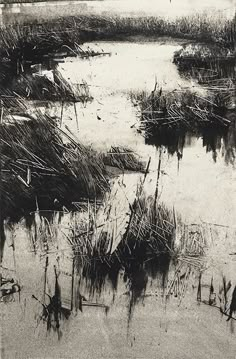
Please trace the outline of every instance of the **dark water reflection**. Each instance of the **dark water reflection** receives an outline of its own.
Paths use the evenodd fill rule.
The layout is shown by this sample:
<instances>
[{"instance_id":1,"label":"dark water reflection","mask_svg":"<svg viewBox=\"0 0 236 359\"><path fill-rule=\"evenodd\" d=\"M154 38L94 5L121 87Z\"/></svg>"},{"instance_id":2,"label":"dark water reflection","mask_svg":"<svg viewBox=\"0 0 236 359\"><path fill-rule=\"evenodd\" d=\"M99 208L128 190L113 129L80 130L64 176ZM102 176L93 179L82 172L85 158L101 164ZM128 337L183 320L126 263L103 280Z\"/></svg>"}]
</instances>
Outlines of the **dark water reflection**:
<instances>
[{"instance_id":1,"label":"dark water reflection","mask_svg":"<svg viewBox=\"0 0 236 359\"><path fill-rule=\"evenodd\" d=\"M236 77L235 54L228 49L216 45L208 44L188 44L183 46L181 50L177 51L174 55L174 59L173 61L176 65L181 76L197 80L199 84L206 85L211 85L222 88L222 85L227 85L227 80L231 80L235 81Z\"/></svg>"},{"instance_id":2,"label":"dark water reflection","mask_svg":"<svg viewBox=\"0 0 236 359\"><path fill-rule=\"evenodd\" d=\"M70 224L74 216L54 212L54 215L48 215L46 212L35 218L36 222L28 222L28 231L30 240L21 237L21 247L17 244L13 251L18 269L22 277L18 278L22 298L32 297L30 307L35 303L35 315L37 328L41 322L46 330L56 332L59 340L63 334L64 321L74 317L71 313L83 312L88 306L103 309L106 314L111 306L116 306L122 297L123 305L127 305L127 320L128 326L133 316L135 307L140 302L144 303L148 297L158 297L169 301L172 297L180 304L185 297L194 302L200 302L217 307L218 303L215 289L212 294L211 278L205 271L205 248L210 232L216 239L219 235L219 229L215 227L210 228L199 225L182 226L178 231L180 243L170 244L175 250L173 254L167 252L158 245L158 252L149 245L151 241L147 239L144 241L130 240L126 246L121 241L114 253L105 255L94 253L92 257L84 256L72 245L68 246L67 235L64 231L67 220L63 222L65 227L60 227L60 223L67 217ZM234 287L232 282L225 295L223 289L219 294L225 309L225 316L229 319L228 308L232 311L233 317L235 309ZM214 281L215 288L222 281L221 277L215 276ZM22 263L21 256L25 247L29 251ZM188 287L193 288L189 298ZM31 271L31 277L28 276L27 271ZM199 284L199 275L203 281ZM8 242L7 251L11 250ZM43 278L40 285L38 278ZM205 276L204 281L201 276Z\"/></svg>"},{"instance_id":3,"label":"dark water reflection","mask_svg":"<svg viewBox=\"0 0 236 359\"><path fill-rule=\"evenodd\" d=\"M181 302L191 303L191 321L193 315L199 316L200 306L193 306L198 302L213 308L216 313L220 312L232 322L230 315L235 316L235 296L234 283L227 271L220 261L229 264L229 259L224 257L226 252L234 253L233 247L227 247L219 234L218 226L190 225L182 228L183 233L179 233L178 242L168 237L168 246L174 251L170 253L158 243L155 248L149 236L143 241L138 241L137 231L127 243L120 242L115 251L111 252L105 237L100 237L99 246L94 249L92 242L87 243L79 240L68 228L74 228L75 214L46 211L37 213L27 218L26 226L30 240L28 240L22 224L17 234L17 241L8 242L4 249L5 258L9 252L15 257L17 268L12 276L21 284L21 294L19 298L13 293L16 303L8 303L9 307L19 302L19 307L15 311L8 307L11 314L15 321L19 320L19 308L23 302L29 314L29 321L25 320L24 328L43 325L43 329L54 332L59 339L70 330L64 325L67 321L71 326L76 322L76 338L72 345L78 343L78 331L81 326L81 318L77 324L75 316L87 310L99 308L108 316L110 307L118 308L126 308L126 321L129 325L135 314L135 308L140 304L144 304L151 300L153 304L151 310L156 313L160 310L162 299L175 313L179 311L183 318L185 314L180 307ZM184 154L184 148L191 146L194 138L202 138L202 144L216 161L221 152L226 163L235 164L236 131L234 121L228 129L221 129L222 132L206 129L200 133L190 133L186 131L161 131L148 138L145 142L158 146L165 146L171 155L177 154L181 158ZM205 250L209 249L212 238L219 252L207 254ZM226 233L227 245L235 237L235 233ZM93 249L83 254L85 244ZM87 231L87 226L81 226L80 233ZM210 317L214 317L213 311L209 308ZM96 320L94 312L89 320ZM222 280L222 272L227 278ZM178 304L173 309L173 302ZM211 263L216 260L217 266ZM14 234L13 226L10 233ZM216 272L218 267L220 274ZM13 340L19 337L19 333ZM206 261L209 266L207 270Z\"/></svg>"},{"instance_id":4,"label":"dark water reflection","mask_svg":"<svg viewBox=\"0 0 236 359\"><path fill-rule=\"evenodd\" d=\"M213 129L215 128L206 128L199 131L191 132L184 130L179 129L175 130L171 129L165 129L161 128L154 131L146 138L146 144L155 146L158 148L164 146L167 150L170 155L177 155L180 160L184 154L184 148L189 147L190 148L195 138L196 139L202 138L202 146L206 149L206 153L212 153L212 159L216 162L219 157L223 157L226 164L229 165L229 164L234 165L235 163L236 151L236 130L235 121L233 121L229 128Z\"/></svg>"}]
</instances>

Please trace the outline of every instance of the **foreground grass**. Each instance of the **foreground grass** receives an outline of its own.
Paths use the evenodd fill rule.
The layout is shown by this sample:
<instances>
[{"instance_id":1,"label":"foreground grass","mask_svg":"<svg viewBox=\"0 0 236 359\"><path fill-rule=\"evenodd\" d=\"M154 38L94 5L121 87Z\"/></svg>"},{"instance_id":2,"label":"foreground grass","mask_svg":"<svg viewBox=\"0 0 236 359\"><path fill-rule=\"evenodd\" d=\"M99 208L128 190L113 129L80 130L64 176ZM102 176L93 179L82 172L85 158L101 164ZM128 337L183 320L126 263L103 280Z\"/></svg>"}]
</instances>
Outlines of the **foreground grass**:
<instances>
[{"instance_id":1,"label":"foreground grass","mask_svg":"<svg viewBox=\"0 0 236 359\"><path fill-rule=\"evenodd\" d=\"M64 203L74 197L79 197L84 195L91 196L97 195L106 189L108 185L107 179L105 177L106 172L105 166L97 154L93 151L80 144L72 143L65 145L59 130L55 126L52 119L38 114L36 119L21 122L17 121L13 124L1 126L0 135L1 144L2 194L3 199L5 216L13 214L17 216L22 215L22 211L29 210L36 206L38 201L39 206L43 205L44 200L49 206L53 206L54 200Z\"/></svg>"},{"instance_id":2,"label":"foreground grass","mask_svg":"<svg viewBox=\"0 0 236 359\"><path fill-rule=\"evenodd\" d=\"M121 230L120 240L114 248L115 234L115 220L108 210L106 216L101 220L99 209L90 204L88 208L81 211L80 217L73 221L73 225L65 238L71 251L74 253L74 261L77 273L81 281L85 281L88 290L91 296L96 293L100 293L106 286L107 280L112 285L112 289L116 291L119 276L121 271L124 270L127 284L132 296L130 305L133 306L140 297L144 294L148 280L148 274L154 277L159 274L164 277L168 269L171 258L174 253L174 248L176 224L174 217L174 212L167 209L162 203L158 203L154 198L149 198L144 194L137 193L135 200L130 204L130 208L127 214L128 222ZM36 238L34 235L34 246L41 247L40 243L44 244L44 251L47 247L50 255L50 243L57 240L57 236L50 238L43 234L52 232L47 230L48 222L44 221L42 216L41 224L37 225ZM117 217L121 216L117 207ZM107 210L112 204L107 203ZM110 225L106 226L109 221Z\"/></svg>"},{"instance_id":3,"label":"foreground grass","mask_svg":"<svg viewBox=\"0 0 236 359\"><path fill-rule=\"evenodd\" d=\"M181 273L186 269L186 278L179 281L184 285L178 287L181 293L177 294L181 299L184 295L186 285L190 273L195 269L199 270L202 266L202 260L205 244L201 228L184 225L174 210L169 209L154 196L147 196L142 190L142 185L138 187L136 195L127 212L127 221L120 230L119 242L114 245L117 240L116 233L116 220L109 210L112 203L105 203L105 215L101 217L101 207L97 207L90 203L86 206L81 207L77 217L71 217L71 225L65 237L68 247L64 245L62 250L72 254L76 273L79 283L75 284L80 288L74 295L75 306L82 311L83 307L87 302L82 300L82 294L89 295L90 299L95 298L108 288L115 292L119 289L119 279L123 280L126 284L128 300L128 318L131 319L134 307L146 294L146 290L151 280L158 279L163 291L167 290L166 296L170 296L173 292L177 278L168 282L168 274L171 263L181 261ZM33 246L39 248L47 255L54 252L58 239L57 234L52 234L55 223L50 225L44 218L42 213L41 221L37 223L33 238ZM117 206L116 214L118 219L121 214ZM180 244L176 244L179 237ZM57 252L60 254L60 247Z\"/></svg>"},{"instance_id":4,"label":"foreground grass","mask_svg":"<svg viewBox=\"0 0 236 359\"><path fill-rule=\"evenodd\" d=\"M113 149L107 153L98 153L91 148L83 145L71 137L56 126L55 120L36 112L35 116L25 115L14 120L9 116L10 122L5 119L0 129L1 171L2 176L0 187L2 198L2 217L18 218L29 211L39 208L56 209L66 206L70 207L72 202L84 197L92 198L101 196L109 187L109 181L110 173L106 166L109 165L124 170L142 170L143 167L135 155L126 149Z\"/></svg>"},{"instance_id":5,"label":"foreground grass","mask_svg":"<svg viewBox=\"0 0 236 359\"><path fill-rule=\"evenodd\" d=\"M219 297L217 297L213 289L213 277L209 286L202 282L203 273L206 268L205 251L213 234L219 241L222 237L222 233L218 226L213 224L184 224L181 219L174 211L169 209L154 196L147 196L142 190L142 185L138 189L134 201L130 204L130 208L127 214L129 219L122 229L120 240L115 248L111 245L116 239L115 233L116 219L110 214L104 218L105 224L99 216L101 208L89 203L81 209L78 217L71 217L71 225L65 237L68 246L62 245L62 264L65 250L72 255L76 290L72 289L68 296L71 300L71 309L81 310L90 305L107 309L107 300L103 303L101 294L112 289L114 298L117 292L119 300L121 293L127 297L128 309L128 323L131 319L135 305L147 296L161 295L168 300L173 297L180 306L191 284L196 290L197 301L219 309L229 320L235 320L235 289L223 277L223 285L219 290ZM41 249L40 254L44 253L47 261L51 253L56 253L60 256L61 250L57 247L58 237L52 233L58 227L56 218L50 222L44 218L42 213L41 219L34 230L34 246ZM60 302L59 311L63 312L63 303ZM216 306L219 299L221 306ZM117 207L117 218L120 214ZM124 294L124 283L127 290ZM96 297L95 303L90 301ZM199 283L197 286L197 278L199 278ZM109 227L105 226L109 222ZM111 205L108 201L107 206Z\"/></svg>"}]
</instances>

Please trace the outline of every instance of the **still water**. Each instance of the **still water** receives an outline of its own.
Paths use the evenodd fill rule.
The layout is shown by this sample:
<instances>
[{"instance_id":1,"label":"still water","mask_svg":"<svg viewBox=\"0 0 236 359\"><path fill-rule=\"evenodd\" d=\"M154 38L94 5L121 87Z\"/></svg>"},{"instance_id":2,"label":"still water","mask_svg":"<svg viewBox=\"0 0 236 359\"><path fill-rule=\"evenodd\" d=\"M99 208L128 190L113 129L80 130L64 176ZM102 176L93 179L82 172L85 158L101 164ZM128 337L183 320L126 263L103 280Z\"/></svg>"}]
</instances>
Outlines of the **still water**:
<instances>
[{"instance_id":1,"label":"still water","mask_svg":"<svg viewBox=\"0 0 236 359\"><path fill-rule=\"evenodd\" d=\"M22 286L20 297L17 293L10 303L1 303L4 313L4 320L2 340L4 344L4 357L9 358L133 358L223 358L227 352L227 359L235 358L235 337L233 322L227 322L217 309L197 302L197 287L200 274L198 266L184 262L170 262L164 273L141 274L146 287L133 310L131 319L129 286L123 277L124 273L118 273L116 292L107 281L101 293L91 293L83 280L72 273L72 252L67 240L68 232L74 221L72 214L55 215L48 226L48 220L43 221L36 212L33 225L30 230L22 223L8 230L2 266L12 270ZM236 175L234 162L229 163L225 160L226 144L222 138L218 139L218 145L213 151L206 146L202 135L186 134L180 162L175 152L171 155L165 146L146 144L145 133L139 132L140 120L139 108L130 101L130 91L151 91L156 81L163 90L192 89L204 95L204 90L194 81L183 79L172 62L174 52L180 48L182 42L171 42L167 40L161 42L137 43L131 42L115 43L105 42L84 45L91 48L104 50L108 55L84 60L67 58L58 68L65 78L74 83L87 82L94 100L85 106L76 104L79 126L79 132L76 126L74 107L68 106L63 113L63 127L84 143L100 150L108 149L112 145L130 147L146 164L151 157L150 170L143 188L148 195L153 195L156 187L157 167L161 155L161 174L159 186L159 200L179 213L190 233L194 232L196 223L200 226L205 245L204 254L200 259L202 269L202 299L208 302L210 285L213 277L214 292L218 304L223 275L231 284L231 294L234 287L235 257ZM60 324L61 337L59 342L57 333L47 331L43 322L39 320L42 313L42 305L35 298L42 300L45 292L53 296L56 279L54 269L60 270L59 281L65 302L71 302L70 293L78 289L87 301L81 313L77 306ZM110 210L111 216L117 217L117 231L113 245L115 251L127 219L127 210L135 195L136 188L143 174L125 173L113 180L111 192L106 199L112 204ZM47 227L52 240L48 245L48 264L46 260L45 249L39 242L33 242L34 235ZM179 287L185 277L181 296L172 293L169 299L164 295L163 282L164 274L168 284L164 293L171 292L168 285L175 281L176 276L180 278ZM60 114L59 106L50 109L51 113ZM104 206L97 213L104 218ZM75 287L71 290L73 277Z\"/></svg>"},{"instance_id":2,"label":"still water","mask_svg":"<svg viewBox=\"0 0 236 359\"><path fill-rule=\"evenodd\" d=\"M134 43L125 42L121 43L99 43L95 45L87 44L89 48L102 49L112 55L88 60L69 60L59 65L59 69L66 78L75 83L87 82L94 101L87 104L85 108L78 103L77 107L79 122L79 132L78 137L88 144L92 144L98 149L107 149L111 146L127 146L140 156L141 160L147 161L151 156L151 172L147 182L150 184L150 193L153 194L159 155L159 151L156 146L146 144L144 134L139 132L139 113L138 106L133 106L129 98L129 92L144 91L151 92L156 81L164 91L183 90L190 89L203 95L205 90L192 80L186 80L181 77L172 61L174 52L180 48L180 43L170 43L166 42ZM168 149L163 148L162 163L161 194L163 201L175 206L184 218L192 223L201 220L222 224L233 225L236 213L235 166L233 161L235 150L235 144L216 137L217 148L211 148L203 135L195 136L187 134L184 142L183 157L179 164L177 154L169 155ZM65 112L64 123L75 134L76 132L73 110L69 109ZM225 157L231 149L232 163L228 164Z\"/></svg>"}]
</instances>

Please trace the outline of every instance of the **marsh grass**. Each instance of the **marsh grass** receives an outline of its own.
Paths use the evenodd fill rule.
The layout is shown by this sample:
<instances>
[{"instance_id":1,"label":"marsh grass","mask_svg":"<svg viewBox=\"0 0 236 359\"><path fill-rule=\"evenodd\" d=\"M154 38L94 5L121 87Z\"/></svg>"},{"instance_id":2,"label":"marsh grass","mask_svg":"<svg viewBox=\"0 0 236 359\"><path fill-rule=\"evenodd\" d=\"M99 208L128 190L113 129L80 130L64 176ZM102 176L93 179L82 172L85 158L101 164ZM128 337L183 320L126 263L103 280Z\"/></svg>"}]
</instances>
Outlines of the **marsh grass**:
<instances>
[{"instance_id":1,"label":"marsh grass","mask_svg":"<svg viewBox=\"0 0 236 359\"><path fill-rule=\"evenodd\" d=\"M63 46L67 53L81 52L78 44L88 41L103 39L124 39L130 36L142 35L145 36L166 36L190 39L200 41L214 42L234 50L235 42L235 20L228 20L221 14L209 14L203 13L185 17L181 17L174 20L151 16L149 17L130 17L110 16L88 15L74 16L47 21L40 23L36 23L21 25L13 25L1 28L0 33L0 46L2 53L2 58L7 58L16 66L21 67L28 61L38 61L44 57L62 50Z\"/></svg>"},{"instance_id":2,"label":"marsh grass","mask_svg":"<svg viewBox=\"0 0 236 359\"><path fill-rule=\"evenodd\" d=\"M177 230L177 238L175 248L175 254L173 258L172 265L165 292L165 296L168 301L171 296L178 300L178 304L180 305L189 287L191 282L194 283L193 278L202 273L206 266L205 256L209 238L207 233L203 224L189 224L179 223Z\"/></svg>"},{"instance_id":3,"label":"marsh grass","mask_svg":"<svg viewBox=\"0 0 236 359\"><path fill-rule=\"evenodd\" d=\"M71 138L66 146L62 139L62 132L56 127L54 122L51 118L42 115L38 113L35 118L21 121L17 120L10 124L5 124L1 126L0 134L1 144L1 158L2 180L1 187L5 216L15 213L16 216L21 216L24 211L35 209L36 201L38 197L39 206L45 206L52 207L55 200L60 204L60 206L84 195L89 197L101 194L108 188L108 182L106 178L106 171L105 166L100 156L93 150L73 141Z\"/></svg>"},{"instance_id":4,"label":"marsh grass","mask_svg":"<svg viewBox=\"0 0 236 359\"><path fill-rule=\"evenodd\" d=\"M135 200L130 206L127 216L128 220L120 230L121 234L119 242L114 247L116 220L109 210L103 217L98 215L100 210L96 205L90 204L82 210L76 220L71 219L71 224L68 233L68 227L65 238L68 247L63 246L63 251L67 248L68 253L73 252L75 266L77 275L81 288L86 288L86 293L89 293L89 298L94 298L95 295L100 295L110 284L115 296L120 275L123 271L123 278L130 294L128 310L131 317L134 305L144 296L149 277L154 278L160 276L164 285L171 258L174 252L175 230L175 223L173 219L173 212L167 209L162 203L158 204L155 202L155 198L147 197L144 193L141 195L137 194ZM48 231L49 222L42 221L44 228L38 226L37 234L34 238L34 247L41 248L46 255L50 255L50 250L57 251L56 247L50 244L52 237L56 244L58 240L53 234L53 227ZM44 233L48 233L47 245L45 247L45 238ZM117 207L117 216L121 215L120 214ZM57 252L60 254L60 247ZM79 304L83 307L83 302ZM105 225L109 222L109 226ZM42 245L38 244L42 241ZM80 296L76 300L80 300Z\"/></svg>"},{"instance_id":5,"label":"marsh grass","mask_svg":"<svg viewBox=\"0 0 236 359\"><path fill-rule=\"evenodd\" d=\"M162 293L167 300L172 296L177 297L180 304L183 299L193 276L204 268L204 262L206 239L203 227L199 225L185 225L178 214L174 210L170 210L162 203L156 202L154 196L148 197L138 190L135 198L128 211L128 220L121 230L120 242L114 247L116 220L109 210L103 217L98 215L101 207L90 203L81 207L79 215L76 219L71 219L71 224L65 237L68 247L63 246L63 250L73 254L79 291L78 298L73 298L78 302L81 311L85 302L81 299L81 290L90 298L100 298L103 292L111 288L115 296L119 288L119 281L122 280L126 284L128 299L128 319L131 319L135 305L145 298L147 289L153 279L159 279ZM37 237L37 242L45 241L42 233L53 233L53 228L48 232L48 221L44 222L45 230L39 230ZM50 250L44 247L43 252L50 256ZM56 249L55 244L53 252L60 254L60 248ZM117 216L121 215L117 207ZM57 237L53 236L56 244ZM105 226L109 221L109 227ZM109 206L108 202L105 207Z\"/></svg>"},{"instance_id":6,"label":"marsh grass","mask_svg":"<svg viewBox=\"0 0 236 359\"><path fill-rule=\"evenodd\" d=\"M0 90L1 91L0 98L0 111L1 115L0 115L2 124L4 117L10 116L14 114L23 113L27 113L27 105L25 101L25 99L20 96L13 93L12 92L12 91L8 89L4 89L3 91Z\"/></svg>"},{"instance_id":7,"label":"marsh grass","mask_svg":"<svg viewBox=\"0 0 236 359\"><path fill-rule=\"evenodd\" d=\"M178 70L183 77L197 80L199 84L203 85L209 89L221 91L235 91L235 52L215 44L198 44L187 44L175 53L173 62L177 65Z\"/></svg>"},{"instance_id":8,"label":"marsh grass","mask_svg":"<svg viewBox=\"0 0 236 359\"><path fill-rule=\"evenodd\" d=\"M152 292L152 285L153 279L158 279L158 289L163 297L167 302L172 298L180 305L189 292L197 289L197 302L216 308L232 323L235 319L235 296L236 290L230 281L223 277L220 286L216 285L213 276L209 285L203 284L202 276L207 268L207 261L206 250L210 242L209 234L214 237L218 230L213 224L184 224L178 214L169 210L161 203L154 207L155 199L147 196L143 193L140 197L138 194L130 208L130 220L124 229L122 238L115 250L111 251L111 243L113 236L98 228L103 228L103 224L98 220L97 212L100 208L90 203L83 210L79 221L71 220L71 229L66 238L68 245L68 253L73 253L76 276L76 290L71 292L76 308L82 311L88 306L104 308L107 313L108 307L103 303L102 294L103 290L110 290L109 282L114 292L113 301L117 292L120 296L120 280L125 283L127 291L123 293L128 299L128 326L132 317L135 306ZM43 226L47 227L50 223L41 217ZM36 240L41 241L44 232L40 231ZM60 256L60 247L55 246L55 253ZM46 308L44 310L46 322L49 317ZM44 248L44 253L50 256L50 250ZM114 218L107 217L107 221L112 220L115 227ZM89 298L96 298L96 302L91 302ZM52 310L51 320L55 314ZM197 278L200 279L197 287ZM52 304L50 299L49 310Z\"/></svg>"},{"instance_id":9,"label":"marsh grass","mask_svg":"<svg viewBox=\"0 0 236 359\"><path fill-rule=\"evenodd\" d=\"M25 75L21 75L13 81L11 86L12 92L20 97L31 100L48 101L79 102L85 103L92 100L92 98L89 94L89 89L87 84L85 83L77 86L73 85L63 78L59 71L56 70L52 70L52 74L53 78L49 78L45 75L36 74L32 76L32 74Z\"/></svg>"},{"instance_id":10,"label":"marsh grass","mask_svg":"<svg viewBox=\"0 0 236 359\"><path fill-rule=\"evenodd\" d=\"M104 155L104 163L108 166L116 167L117 168L124 171L126 170L130 171L143 172L145 171L144 165L140 160L139 158L131 149L123 147L112 146L110 150L105 154Z\"/></svg>"},{"instance_id":11,"label":"marsh grass","mask_svg":"<svg viewBox=\"0 0 236 359\"><path fill-rule=\"evenodd\" d=\"M33 115L19 112L16 119L6 113L0 129L1 163L2 178L1 189L4 218L10 216L19 218L25 213L38 209L62 209L64 205L73 208L72 202L76 202L83 198L100 198L109 188L109 179L114 175L107 166L117 167L119 171L131 170L138 171L143 170L143 165L135 154L130 150L117 147L107 152L97 152L91 148L83 145L69 134L58 127L55 119L36 111Z\"/></svg>"},{"instance_id":12,"label":"marsh grass","mask_svg":"<svg viewBox=\"0 0 236 359\"><path fill-rule=\"evenodd\" d=\"M145 92L133 93L130 96L132 101L140 106L141 118L141 125L144 129L147 137L152 134L155 130L185 130L194 131L206 128L225 128L229 127L231 120L227 118L231 101L231 97L227 93L219 91L217 92L209 92L205 95L200 95L199 93L188 90L176 90L169 92L164 92L162 88L157 89L155 85L155 89L149 94Z\"/></svg>"},{"instance_id":13,"label":"marsh grass","mask_svg":"<svg viewBox=\"0 0 236 359\"><path fill-rule=\"evenodd\" d=\"M71 19L60 19L57 21L49 21L38 24L14 25L7 26L0 29L0 42L1 64L2 68L11 72L16 75L23 73L33 64L43 63L47 63L50 61L61 62L66 56L74 57L87 58L97 56L108 55L102 51L95 51L91 49L84 49L80 46L83 42L81 36L83 30L80 25L80 19L76 22L74 18ZM4 71L2 71L2 75L4 78Z\"/></svg>"},{"instance_id":14,"label":"marsh grass","mask_svg":"<svg viewBox=\"0 0 236 359\"><path fill-rule=\"evenodd\" d=\"M224 157L226 164L234 164L236 156L235 151L236 146L235 127L236 116L235 109L235 86L231 80L227 90L225 80L221 88L215 85L210 88L207 85L203 93L195 92L188 90L175 90L170 92L166 92L161 88L155 87L151 93L143 92L131 92L130 99L139 110L140 120L139 130L144 135L146 143L159 147L164 145L171 155L177 154L179 160L182 159L184 148L193 137L201 138L203 146L205 147L207 152L212 152L213 161L217 161L219 155Z\"/></svg>"}]
</instances>

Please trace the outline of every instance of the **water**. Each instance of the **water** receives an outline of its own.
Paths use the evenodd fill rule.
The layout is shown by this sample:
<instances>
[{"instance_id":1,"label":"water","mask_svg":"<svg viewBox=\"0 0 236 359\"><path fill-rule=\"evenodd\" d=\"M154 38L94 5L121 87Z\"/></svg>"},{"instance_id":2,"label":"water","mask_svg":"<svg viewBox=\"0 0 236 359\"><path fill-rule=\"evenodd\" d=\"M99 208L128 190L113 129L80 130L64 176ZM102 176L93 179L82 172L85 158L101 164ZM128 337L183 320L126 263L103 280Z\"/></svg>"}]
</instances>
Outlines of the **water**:
<instances>
[{"instance_id":1,"label":"water","mask_svg":"<svg viewBox=\"0 0 236 359\"><path fill-rule=\"evenodd\" d=\"M87 82L94 100L86 105L76 104L79 123L79 132L76 125L74 107L68 105L63 114L63 128L67 128L82 142L103 151L113 146L128 146L146 163L151 157L150 170L143 188L148 195L153 195L155 191L159 158L161 153L161 175L159 185L159 200L180 214L189 232L201 231L205 242L204 255L197 258L204 270L202 274L202 303L197 305L197 291L199 276L199 265L194 265L194 258L175 261L166 262L166 267L163 273L153 266L148 274L139 269L129 274L126 283L124 271L118 274L116 291L104 277L104 290L99 294L97 290L92 296L87 280L74 273L74 291L79 290L91 305L95 303L109 306L108 313L103 306L84 306L82 314L76 304L68 319L60 321L61 338L58 342L58 333L46 332L46 323L38 322L43 307L32 295L42 301L46 282L46 292L52 297L54 293L55 281L54 265L60 274L58 278L64 300L69 305L71 299L72 251L67 239L76 219L65 213L60 219L57 213L53 220L44 214L47 219L42 222L36 213L35 218L36 233L44 233L50 229L48 248L44 248L43 236L33 247L32 236L35 231L34 225L29 232L23 222L14 227L14 231L8 231L2 266L13 270L12 275L16 276L22 286L20 298L15 293L13 302L4 305L4 342L6 358L48 357L78 358L156 358L158 354L162 358L222 358L227 352L227 358L235 358L235 346L234 321L227 323L225 317L221 317L219 308L207 306L212 276L217 306L220 306L222 275L233 284L228 294L230 299L235 283L233 276L235 269L235 218L236 212L235 165L225 160L226 144L220 136L214 150L206 148L202 135L186 134L182 150L183 156L180 162L175 150L171 156L168 146L146 144L144 133L138 131L141 117L137 106L133 106L129 96L130 91L152 90L156 81L165 89L169 90L190 88L204 94L204 90L194 81L183 79L172 62L174 52L181 47L181 42L166 41L145 44L129 42L119 43L103 42L86 46L102 49L112 55L89 59L68 59L58 67L64 77L75 83ZM135 196L137 185L144 175L135 173L124 173L113 181L111 193L107 195L107 201L112 204L110 218L117 218L115 238L112 251L118 247L128 217L127 212ZM131 308L134 281L139 294L135 307ZM107 212L103 206L98 212L99 221L103 222ZM74 215L86 222L87 212ZM48 110L60 115L60 106ZM164 292L162 279L166 279ZM46 268L46 252L49 262ZM173 281L175 289L169 289ZM177 287L183 292L180 296ZM169 292L169 301L165 298Z\"/></svg>"},{"instance_id":2,"label":"water","mask_svg":"<svg viewBox=\"0 0 236 359\"><path fill-rule=\"evenodd\" d=\"M179 42L170 44L168 42L153 42L146 44L128 43L109 43L102 42L95 45L85 44L87 46L101 49L112 54L111 56L76 61L68 59L65 63L59 65L59 69L66 78L75 83L88 82L91 94L95 100L84 108L78 104L77 109L79 121L79 138L83 138L84 142L92 145L101 150L108 149L113 145L120 146L127 146L139 155L141 159L147 162L151 156L151 173L148 179L149 193L153 194L155 190L157 168L159 152L155 146L146 145L144 135L137 132L139 125L137 121L138 109L132 105L128 95L130 91L151 91L154 87L155 81L166 91L191 89L200 93L205 93L195 81L182 79L173 63L173 53L180 48ZM188 222L199 222L199 220L230 225L234 225L234 216L236 212L236 194L234 186L235 178L234 163L228 165L225 159L227 153L234 148L232 142L229 149L227 145L228 141L224 142L222 137L218 138L218 144L216 148L208 146L210 141L201 135L197 137L190 134L185 137L183 155L180 164L176 153L171 157L167 147L162 156L162 169L164 174L161 179L161 199L178 210ZM68 109L65 113L64 124L68 126L72 133L76 133L73 109Z\"/></svg>"},{"instance_id":3,"label":"water","mask_svg":"<svg viewBox=\"0 0 236 359\"><path fill-rule=\"evenodd\" d=\"M42 306L31 295L43 300L45 281L45 251L37 249L36 255L32 250L32 243L29 239L27 231L22 226L16 228L15 251L16 274L22 289L19 302L18 293L14 297L14 301L7 304L0 303L7 309L4 316L3 329L4 333L2 337L4 344L6 358L28 357L53 358L58 356L76 358L79 352L81 358L94 357L95 353L99 357L111 358L144 357L148 352L148 357L155 358L156 349L164 358L166 354L177 358L176 354L188 359L191 351L195 351L194 358L199 358L206 352L219 359L225 351L229 358L234 358L235 348L235 334L230 332L234 327L234 322L228 325L217 308L197 304L197 287L199 272L194 267L182 265L181 270L178 263L179 276L184 276L188 270L188 277L185 282L188 286L184 289L184 297L171 295L168 301L163 296L162 279L158 276L148 282L144 297L139 299L133 311L131 321L128 322L130 299L127 283L120 276L116 293L114 298L111 288L107 285L102 295L97 296L88 302L106 304L109 308L107 315L104 307L83 306L83 312L74 309L68 319L60 319L60 331L62 336L59 342L57 332L46 332L46 323L39 320L42 313ZM235 269L235 262L229 262L229 251L235 250L234 238L235 234L227 229L227 238L216 234L223 231L212 227L208 235L208 244L207 265L202 278L202 300L208 301L211 277L214 276L214 292L218 294L218 289L222 283L222 272L229 281ZM65 215L62 223L59 227L59 251L49 254L49 263L47 271L46 291L51 297L54 292L55 279L53 265L60 269L59 282L61 286L62 292L68 291L67 296L70 300L70 277L63 274L66 269L70 273L70 250L59 252L62 248L70 248L62 242L61 230L65 231L68 224L72 221ZM10 233L7 232L7 243L3 265L14 270ZM168 273L169 283L175 278L176 266L172 265ZM82 284L80 279L80 292L89 301L89 293ZM79 278L75 277L76 285Z\"/></svg>"}]
</instances>

